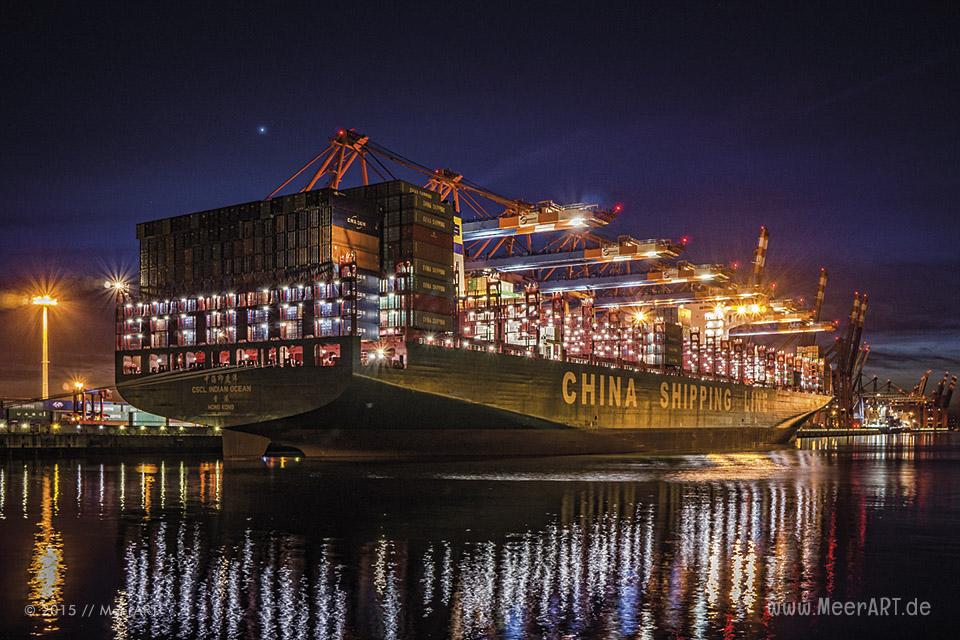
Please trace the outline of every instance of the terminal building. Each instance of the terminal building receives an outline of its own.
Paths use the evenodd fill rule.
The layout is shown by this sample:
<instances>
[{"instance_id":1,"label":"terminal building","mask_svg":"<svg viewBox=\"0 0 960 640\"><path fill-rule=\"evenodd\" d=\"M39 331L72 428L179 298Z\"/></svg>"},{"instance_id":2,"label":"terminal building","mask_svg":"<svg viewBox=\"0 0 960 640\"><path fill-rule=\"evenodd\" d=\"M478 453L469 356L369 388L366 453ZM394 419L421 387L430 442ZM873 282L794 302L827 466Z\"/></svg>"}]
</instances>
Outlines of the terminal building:
<instances>
[{"instance_id":1,"label":"terminal building","mask_svg":"<svg viewBox=\"0 0 960 640\"><path fill-rule=\"evenodd\" d=\"M82 408L69 399L50 399L39 402L23 403L5 407L0 410L0 430L21 431L60 429L85 425L156 429L162 427L180 428L198 426L191 423L173 420L141 410L125 402L102 401Z\"/></svg>"}]
</instances>

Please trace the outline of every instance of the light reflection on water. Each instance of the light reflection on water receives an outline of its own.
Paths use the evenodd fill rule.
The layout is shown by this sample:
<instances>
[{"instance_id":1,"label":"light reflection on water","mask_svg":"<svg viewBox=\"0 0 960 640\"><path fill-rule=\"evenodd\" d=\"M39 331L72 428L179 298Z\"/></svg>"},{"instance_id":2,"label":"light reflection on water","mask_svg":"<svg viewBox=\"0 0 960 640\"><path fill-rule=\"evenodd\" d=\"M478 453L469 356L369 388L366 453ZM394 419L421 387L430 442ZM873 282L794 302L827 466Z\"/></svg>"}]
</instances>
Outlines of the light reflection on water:
<instances>
[{"instance_id":1,"label":"light reflection on water","mask_svg":"<svg viewBox=\"0 0 960 640\"><path fill-rule=\"evenodd\" d=\"M55 611L62 603L62 587L64 579L65 567L63 560L63 549L62 534L54 527L53 519L59 512L59 465L54 463L52 473L43 473L41 480L41 518L37 525L29 568L29 604L36 608L40 634L58 631L58 617Z\"/></svg>"},{"instance_id":2,"label":"light reflection on water","mask_svg":"<svg viewBox=\"0 0 960 640\"><path fill-rule=\"evenodd\" d=\"M220 460L154 459L7 462L0 470L0 550L5 561L2 631L55 637L59 631L93 637L140 638L262 638L799 637L852 622L772 618L769 605L793 601L891 595L926 597L945 615L955 595L956 525L960 523L960 448L941 439L821 446L767 453L658 459L603 458L420 465L378 465L371 472L355 466L292 462L225 466ZM24 617L23 606L109 604L112 610L85 619L66 614ZM40 521L6 519L7 494L22 496L22 513ZM903 631L896 621L859 620L877 635Z\"/></svg>"}]
</instances>

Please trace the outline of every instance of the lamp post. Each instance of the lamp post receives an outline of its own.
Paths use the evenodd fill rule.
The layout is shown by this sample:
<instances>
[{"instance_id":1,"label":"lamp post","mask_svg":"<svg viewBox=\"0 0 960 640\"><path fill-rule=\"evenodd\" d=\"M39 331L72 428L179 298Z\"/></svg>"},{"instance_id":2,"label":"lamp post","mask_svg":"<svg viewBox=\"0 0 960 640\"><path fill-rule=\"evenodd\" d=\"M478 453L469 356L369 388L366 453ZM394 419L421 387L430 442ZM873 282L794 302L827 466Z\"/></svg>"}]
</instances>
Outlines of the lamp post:
<instances>
[{"instance_id":1,"label":"lamp post","mask_svg":"<svg viewBox=\"0 0 960 640\"><path fill-rule=\"evenodd\" d=\"M75 379L73 383L74 393L73 397L74 409L74 414L78 413L78 408L81 420L86 418L86 403L84 390L85 388L85 383L79 379Z\"/></svg>"},{"instance_id":2,"label":"lamp post","mask_svg":"<svg viewBox=\"0 0 960 640\"><path fill-rule=\"evenodd\" d=\"M32 297L32 304L42 307L42 355L41 359L42 373L42 398L46 400L49 394L48 383L49 358L48 345L48 307L57 305L59 301L48 294Z\"/></svg>"}]
</instances>

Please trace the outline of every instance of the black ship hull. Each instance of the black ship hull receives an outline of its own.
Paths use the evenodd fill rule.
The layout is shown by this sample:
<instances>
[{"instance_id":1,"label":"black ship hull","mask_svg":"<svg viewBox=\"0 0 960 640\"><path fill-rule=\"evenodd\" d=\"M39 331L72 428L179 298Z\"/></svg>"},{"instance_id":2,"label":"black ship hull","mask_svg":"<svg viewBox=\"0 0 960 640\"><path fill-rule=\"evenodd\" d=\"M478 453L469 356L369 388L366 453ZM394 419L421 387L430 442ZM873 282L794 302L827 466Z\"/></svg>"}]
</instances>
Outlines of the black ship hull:
<instances>
[{"instance_id":1,"label":"black ship hull","mask_svg":"<svg viewBox=\"0 0 960 640\"><path fill-rule=\"evenodd\" d=\"M261 455L270 445L298 450L305 455L332 458L418 459L430 458L628 453L661 454L761 450L789 444L801 423L827 403L827 396L616 368L443 347L409 342L403 368L383 359L361 364L359 340L352 338L336 339L343 356L332 366L268 367L231 366L156 374L117 381L121 394L135 406L161 415L224 428L224 454L229 457Z\"/></svg>"}]
</instances>

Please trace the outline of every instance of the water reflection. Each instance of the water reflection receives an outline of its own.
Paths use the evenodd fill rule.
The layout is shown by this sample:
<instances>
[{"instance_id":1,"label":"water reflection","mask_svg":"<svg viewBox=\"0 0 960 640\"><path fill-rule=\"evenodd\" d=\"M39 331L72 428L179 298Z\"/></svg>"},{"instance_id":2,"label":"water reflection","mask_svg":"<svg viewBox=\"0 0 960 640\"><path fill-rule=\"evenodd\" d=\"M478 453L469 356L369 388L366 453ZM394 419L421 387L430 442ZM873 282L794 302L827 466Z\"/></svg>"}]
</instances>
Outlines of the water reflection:
<instances>
[{"instance_id":1,"label":"water reflection","mask_svg":"<svg viewBox=\"0 0 960 640\"><path fill-rule=\"evenodd\" d=\"M210 547L199 525L182 522L173 527L161 522L125 547L125 583L118 593L116 627L133 637L235 637L243 629L256 629L258 637L271 638L307 637L340 638L345 635L347 596L341 585L340 572L323 552L316 567L307 568L293 540L284 536L272 536L255 542L249 530L237 544Z\"/></svg>"},{"instance_id":2,"label":"water reflection","mask_svg":"<svg viewBox=\"0 0 960 640\"><path fill-rule=\"evenodd\" d=\"M9 570L3 581L6 620L18 621L16 594L45 612L53 605L82 604L81 597L110 606L90 637L143 638L503 638L800 637L818 629L808 620L774 618L770 604L875 595L940 593L942 610L948 608L945 585L956 543L917 544L945 526L959 524L960 476L942 461L944 450L903 452L886 447L883 459L869 449L845 454L794 451L762 455L690 457L671 461L601 460L588 463L380 467L371 475L353 468L291 463L231 468L216 460L133 460L121 463L9 463L0 470L0 518L9 492L23 497L23 514L39 513L25 576ZM37 634L76 630L77 618L62 615L26 619L22 626ZM5 559L23 551L24 533L0 519L0 543ZM78 556L66 572L64 538ZM923 557L929 574L905 572ZM95 531L104 544L84 552Z\"/></svg>"},{"instance_id":3,"label":"water reflection","mask_svg":"<svg viewBox=\"0 0 960 640\"><path fill-rule=\"evenodd\" d=\"M838 492L828 484L791 482L713 482L698 486L666 485L657 496L638 495L636 486L607 483L562 492L563 513L542 529L507 534L502 540L426 542L418 553L418 541L381 537L363 545L347 580L335 563L348 551L331 542L320 548L313 563L302 535L245 532L242 544L209 546L199 525L158 523L126 546L126 581L123 594L129 610L145 612L126 621L135 636L232 635L237 616L223 616L224 610L242 613L242 624L263 638L342 637L349 619L360 637L405 638L426 620L426 629L445 628L450 638L507 637L562 637L596 633L617 638L666 632L673 636L706 637L722 627L748 633L765 632L765 611L771 602L808 600L833 591L837 582L836 552L840 545L848 546L845 581L857 579L865 530L863 509L853 514L853 540L837 540Z\"/></svg>"},{"instance_id":4,"label":"water reflection","mask_svg":"<svg viewBox=\"0 0 960 640\"><path fill-rule=\"evenodd\" d=\"M98 513L101 518L104 513L105 485L105 476L104 465L102 462L99 466L98 501Z\"/></svg>"},{"instance_id":5,"label":"water reflection","mask_svg":"<svg viewBox=\"0 0 960 640\"><path fill-rule=\"evenodd\" d=\"M22 490L22 515L23 519L28 519L29 479L29 473L27 465L23 465Z\"/></svg>"},{"instance_id":6,"label":"water reflection","mask_svg":"<svg viewBox=\"0 0 960 640\"><path fill-rule=\"evenodd\" d=\"M38 530L34 535L34 541L29 568L28 599L32 614L39 623L34 631L35 636L57 631L62 602L62 588L66 569L63 556L63 542L61 533L54 527L53 520L58 511L59 491L59 465L54 464L52 474L48 470L43 473L41 479L41 518L37 525Z\"/></svg>"}]
</instances>

